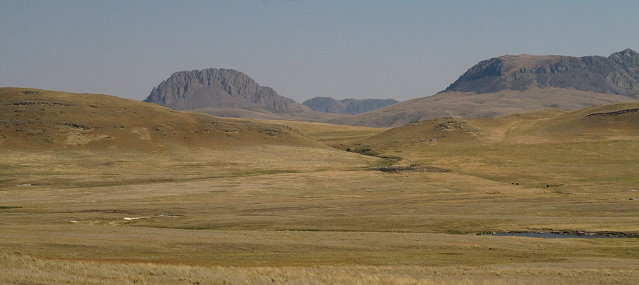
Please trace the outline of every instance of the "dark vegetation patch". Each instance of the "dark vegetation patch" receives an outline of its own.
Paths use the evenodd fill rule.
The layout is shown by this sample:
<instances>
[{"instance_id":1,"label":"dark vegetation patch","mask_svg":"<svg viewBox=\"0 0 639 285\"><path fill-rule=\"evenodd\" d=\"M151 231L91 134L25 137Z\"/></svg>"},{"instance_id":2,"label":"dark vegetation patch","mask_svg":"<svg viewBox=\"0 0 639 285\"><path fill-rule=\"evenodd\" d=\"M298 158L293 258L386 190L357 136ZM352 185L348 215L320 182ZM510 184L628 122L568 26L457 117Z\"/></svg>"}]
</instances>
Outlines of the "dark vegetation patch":
<instances>
[{"instance_id":1,"label":"dark vegetation patch","mask_svg":"<svg viewBox=\"0 0 639 285\"><path fill-rule=\"evenodd\" d=\"M357 153L363 155L371 156L381 158L381 161L378 162L379 167L383 167L390 166L402 160L402 158L398 156L391 156L383 155L373 149L367 145L363 145L357 144L352 146L342 145L334 146L334 148L351 152Z\"/></svg>"},{"instance_id":2,"label":"dark vegetation patch","mask_svg":"<svg viewBox=\"0 0 639 285\"><path fill-rule=\"evenodd\" d=\"M432 128L437 131L452 130L459 130L466 129L468 128L468 124L467 122L451 120L436 125Z\"/></svg>"},{"instance_id":3,"label":"dark vegetation patch","mask_svg":"<svg viewBox=\"0 0 639 285\"><path fill-rule=\"evenodd\" d=\"M75 213L130 213L126 210L112 209L85 209L87 210L83 210L75 211Z\"/></svg>"},{"instance_id":4,"label":"dark vegetation patch","mask_svg":"<svg viewBox=\"0 0 639 285\"><path fill-rule=\"evenodd\" d=\"M22 91L21 93L27 95L38 95L42 94L41 92L33 90L24 90L26 91Z\"/></svg>"},{"instance_id":5,"label":"dark vegetation patch","mask_svg":"<svg viewBox=\"0 0 639 285\"><path fill-rule=\"evenodd\" d=\"M278 174L299 173L301 172L297 170L281 169L251 169L253 170L249 170L234 172L230 176L239 177L248 176L269 175Z\"/></svg>"},{"instance_id":6,"label":"dark vegetation patch","mask_svg":"<svg viewBox=\"0 0 639 285\"><path fill-rule=\"evenodd\" d=\"M16 102L7 104L5 105L24 106L42 106L40 105L49 106L75 106L74 104L55 102L35 101L24 101L20 102Z\"/></svg>"},{"instance_id":7,"label":"dark vegetation patch","mask_svg":"<svg viewBox=\"0 0 639 285\"><path fill-rule=\"evenodd\" d=\"M369 146L365 145L357 145L353 147L347 147L345 150L347 151L356 153L369 156L376 156L376 157L381 154L374 150Z\"/></svg>"},{"instance_id":8,"label":"dark vegetation patch","mask_svg":"<svg viewBox=\"0 0 639 285\"><path fill-rule=\"evenodd\" d=\"M572 194L572 193L558 189L551 189L550 191L549 189L550 193L551 193L567 195ZM548 188L551 186L547 185L545 186Z\"/></svg>"},{"instance_id":9,"label":"dark vegetation patch","mask_svg":"<svg viewBox=\"0 0 639 285\"><path fill-rule=\"evenodd\" d=\"M1 206L0 204L0 210L5 209L14 209L23 208L20 206Z\"/></svg>"},{"instance_id":10,"label":"dark vegetation patch","mask_svg":"<svg viewBox=\"0 0 639 285\"><path fill-rule=\"evenodd\" d=\"M399 172L450 172L450 170L431 166L423 166L419 164L412 164L408 166L386 166L378 167L375 169L384 172L398 173Z\"/></svg>"},{"instance_id":11,"label":"dark vegetation patch","mask_svg":"<svg viewBox=\"0 0 639 285\"><path fill-rule=\"evenodd\" d=\"M526 234L536 235L540 235L541 238L544 235L556 235L559 237L564 236L567 238L573 237L596 238L639 238L639 233L629 232L603 231L592 232L573 230L552 230L548 229L543 231L519 231L497 232L491 232L489 231L476 233L479 235L512 235L514 236L519 234L523 236Z\"/></svg>"},{"instance_id":12,"label":"dark vegetation patch","mask_svg":"<svg viewBox=\"0 0 639 285\"><path fill-rule=\"evenodd\" d=\"M402 158L397 156L377 156L383 159L377 163L381 167L389 167L398 162L402 160Z\"/></svg>"},{"instance_id":13,"label":"dark vegetation patch","mask_svg":"<svg viewBox=\"0 0 639 285\"><path fill-rule=\"evenodd\" d=\"M259 131L261 132L259 133L263 133L269 136L281 136L285 135L285 132L281 130L277 129L264 129Z\"/></svg>"},{"instance_id":14,"label":"dark vegetation patch","mask_svg":"<svg viewBox=\"0 0 639 285\"><path fill-rule=\"evenodd\" d=\"M639 111L639 108L634 108L630 109L626 109L610 112L592 113L587 115L586 117L597 117L612 116L625 114L637 112Z\"/></svg>"},{"instance_id":15,"label":"dark vegetation patch","mask_svg":"<svg viewBox=\"0 0 639 285\"><path fill-rule=\"evenodd\" d=\"M88 130L93 128L93 127L86 125L75 123L64 122L59 124L62 125L73 128L77 129Z\"/></svg>"}]
</instances>

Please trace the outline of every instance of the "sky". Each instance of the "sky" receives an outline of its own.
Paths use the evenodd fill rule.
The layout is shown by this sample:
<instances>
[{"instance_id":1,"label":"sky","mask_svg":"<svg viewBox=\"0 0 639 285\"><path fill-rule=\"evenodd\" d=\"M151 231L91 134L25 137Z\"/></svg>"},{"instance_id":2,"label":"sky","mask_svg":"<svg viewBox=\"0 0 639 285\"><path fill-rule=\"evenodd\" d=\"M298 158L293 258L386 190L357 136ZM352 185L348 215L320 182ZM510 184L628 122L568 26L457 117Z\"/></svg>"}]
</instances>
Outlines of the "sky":
<instances>
[{"instance_id":1,"label":"sky","mask_svg":"<svg viewBox=\"0 0 639 285\"><path fill-rule=\"evenodd\" d=\"M146 98L152 89L176 71L210 68L231 68L245 73L261 85L271 87L282 95L301 102L318 95L338 98L391 98L402 100L432 95L444 89L470 67L482 60L507 54L607 55L628 48L639 50L639 1L538 0L532 1L466 1L296 0L240 0L218 1L115 0L103 1L81 0L0 0L0 86L29 87L64 91L107 94L138 100Z\"/></svg>"}]
</instances>

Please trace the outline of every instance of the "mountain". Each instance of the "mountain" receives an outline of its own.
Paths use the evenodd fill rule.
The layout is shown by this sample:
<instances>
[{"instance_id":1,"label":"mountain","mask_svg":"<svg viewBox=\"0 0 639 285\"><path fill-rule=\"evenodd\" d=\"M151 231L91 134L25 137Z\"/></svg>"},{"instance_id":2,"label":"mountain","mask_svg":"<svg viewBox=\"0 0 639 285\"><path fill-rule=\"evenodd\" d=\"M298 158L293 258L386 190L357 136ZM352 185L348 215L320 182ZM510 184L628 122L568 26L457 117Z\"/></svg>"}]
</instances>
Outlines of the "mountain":
<instances>
[{"instance_id":1,"label":"mountain","mask_svg":"<svg viewBox=\"0 0 639 285\"><path fill-rule=\"evenodd\" d=\"M269 87L261 86L248 76L241 72L230 69L222 69L210 68L210 69L176 72L153 89L150 94L144 101L159 104L177 110L187 110L207 113L220 116L274 119L296 119L319 120L331 117L328 115L313 111L291 99L281 96Z\"/></svg>"},{"instance_id":2,"label":"mountain","mask_svg":"<svg viewBox=\"0 0 639 285\"><path fill-rule=\"evenodd\" d=\"M614 53L608 57L594 56L577 57L565 56L533 56L529 55L511 56L503 56L482 61L471 68L450 85L445 91L453 91L483 93L491 93L506 90L524 91L532 87L547 88L573 88L578 90L628 96L634 98L639 98L639 54L633 50L627 49L623 51Z\"/></svg>"},{"instance_id":3,"label":"mountain","mask_svg":"<svg viewBox=\"0 0 639 285\"><path fill-rule=\"evenodd\" d=\"M197 113L179 112L157 105L105 95L70 93L36 89L0 87L0 148L5 149L118 149L159 150L178 147L198 147L211 148L240 145L263 145L268 144L309 146L318 144L290 128L284 126L252 122L235 119L222 118Z\"/></svg>"},{"instance_id":4,"label":"mountain","mask_svg":"<svg viewBox=\"0 0 639 285\"><path fill-rule=\"evenodd\" d=\"M331 119L332 123L378 127L399 126L419 121L442 117L472 117L495 116L549 108L568 110L575 110L596 105L635 101L639 98L639 54L630 48L606 57L594 56L579 57L563 56L538 56L524 55L514 56L508 55L482 61L468 70L445 90L435 95L406 101L390 106L347 118Z\"/></svg>"},{"instance_id":5,"label":"mountain","mask_svg":"<svg viewBox=\"0 0 639 285\"><path fill-rule=\"evenodd\" d=\"M348 99L338 100L328 97L315 97L306 101L302 104L316 111L330 113L353 114L357 114L366 112L381 108L398 103L398 101L393 99Z\"/></svg>"}]
</instances>

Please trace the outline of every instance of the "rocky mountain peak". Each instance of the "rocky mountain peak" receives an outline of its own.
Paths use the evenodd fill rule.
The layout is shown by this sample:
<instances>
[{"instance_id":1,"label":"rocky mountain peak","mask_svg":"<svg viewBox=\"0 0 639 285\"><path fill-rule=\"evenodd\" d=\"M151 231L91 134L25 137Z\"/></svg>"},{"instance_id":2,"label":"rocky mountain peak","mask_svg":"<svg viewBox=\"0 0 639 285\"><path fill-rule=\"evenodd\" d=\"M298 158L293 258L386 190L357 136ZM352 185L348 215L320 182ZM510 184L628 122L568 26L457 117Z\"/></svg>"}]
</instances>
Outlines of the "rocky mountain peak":
<instances>
[{"instance_id":1,"label":"rocky mountain peak","mask_svg":"<svg viewBox=\"0 0 639 285\"><path fill-rule=\"evenodd\" d=\"M622 95L635 98L639 97L639 54L630 48L605 57L597 56L574 57L568 56L533 56L529 55L509 56L503 56L482 61L469 69L444 91L456 91L482 93L488 93L506 90L516 90L521 91L533 88L570 88L585 91Z\"/></svg>"},{"instance_id":2,"label":"rocky mountain peak","mask_svg":"<svg viewBox=\"0 0 639 285\"><path fill-rule=\"evenodd\" d=\"M144 101L162 105L179 110L192 110L206 108L234 108L254 110L263 110L278 113L293 113L308 109L291 99L281 96L269 87L261 86L250 77L241 72L229 69L208 68L210 69L176 72L153 89L150 94Z\"/></svg>"},{"instance_id":3,"label":"rocky mountain peak","mask_svg":"<svg viewBox=\"0 0 639 285\"><path fill-rule=\"evenodd\" d=\"M619 64L626 67L638 67L639 65L639 53L629 48L622 51L614 53L609 56L609 59L613 60Z\"/></svg>"},{"instance_id":4,"label":"rocky mountain peak","mask_svg":"<svg viewBox=\"0 0 639 285\"><path fill-rule=\"evenodd\" d=\"M628 48L624 50L619 52L614 53L610 56L619 55L620 55L634 58L639 57L639 53L629 48Z\"/></svg>"}]
</instances>

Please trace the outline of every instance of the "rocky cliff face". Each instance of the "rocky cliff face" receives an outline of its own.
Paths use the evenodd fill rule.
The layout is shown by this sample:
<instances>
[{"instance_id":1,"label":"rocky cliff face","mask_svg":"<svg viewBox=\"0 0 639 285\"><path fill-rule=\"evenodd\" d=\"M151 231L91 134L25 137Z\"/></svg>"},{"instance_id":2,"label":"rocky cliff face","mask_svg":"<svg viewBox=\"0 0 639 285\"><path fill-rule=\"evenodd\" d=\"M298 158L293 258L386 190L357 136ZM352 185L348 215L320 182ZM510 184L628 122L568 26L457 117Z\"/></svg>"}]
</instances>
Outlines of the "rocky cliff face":
<instances>
[{"instance_id":1,"label":"rocky cliff face","mask_svg":"<svg viewBox=\"0 0 639 285\"><path fill-rule=\"evenodd\" d=\"M391 99L350 99L338 100L328 97L315 97L304 102L302 104L316 111L329 113L352 114L358 114L374 110L398 103L398 101Z\"/></svg>"},{"instance_id":2,"label":"rocky cliff face","mask_svg":"<svg viewBox=\"0 0 639 285\"><path fill-rule=\"evenodd\" d=\"M444 91L456 91L482 93L490 93L505 90L515 90L522 91L534 87L545 88L549 87L560 88L573 88L579 90L586 91L621 95L639 99L639 54L633 50L627 49L607 57L595 56L576 57L564 56L532 56L528 55L512 56L503 56L482 61L471 68Z\"/></svg>"},{"instance_id":3,"label":"rocky cliff face","mask_svg":"<svg viewBox=\"0 0 639 285\"><path fill-rule=\"evenodd\" d=\"M271 88L261 86L248 76L235 70L210 68L211 69L176 72L152 90L150 94L144 101L162 105L179 110L191 110L207 108L233 108L282 113L294 113L308 110L307 108L291 99L279 95Z\"/></svg>"}]
</instances>

